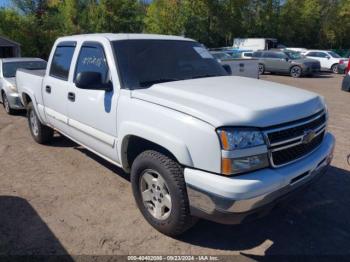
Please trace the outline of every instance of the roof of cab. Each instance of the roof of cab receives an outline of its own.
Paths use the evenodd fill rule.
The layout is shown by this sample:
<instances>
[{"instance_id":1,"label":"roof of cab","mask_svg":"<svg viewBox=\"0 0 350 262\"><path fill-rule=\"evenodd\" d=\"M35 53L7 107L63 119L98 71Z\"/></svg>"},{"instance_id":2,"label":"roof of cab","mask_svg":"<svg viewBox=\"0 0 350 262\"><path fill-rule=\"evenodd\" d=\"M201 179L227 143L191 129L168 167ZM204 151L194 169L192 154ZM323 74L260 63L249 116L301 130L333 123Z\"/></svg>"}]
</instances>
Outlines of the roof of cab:
<instances>
[{"instance_id":1,"label":"roof of cab","mask_svg":"<svg viewBox=\"0 0 350 262\"><path fill-rule=\"evenodd\" d=\"M18 62L35 61L46 61L40 58L30 57L14 57L12 58L0 58L1 61L4 62Z\"/></svg>"},{"instance_id":2,"label":"roof of cab","mask_svg":"<svg viewBox=\"0 0 350 262\"><path fill-rule=\"evenodd\" d=\"M94 34L86 34L67 36L61 37L57 39L60 41L67 41L88 40L97 40L100 38L104 38L110 41L126 40L135 39L144 39L165 40L175 40L190 41L194 41L194 40L187 38L179 36L168 35L150 34L137 34L115 33L117 34L109 33L98 33Z\"/></svg>"}]
</instances>

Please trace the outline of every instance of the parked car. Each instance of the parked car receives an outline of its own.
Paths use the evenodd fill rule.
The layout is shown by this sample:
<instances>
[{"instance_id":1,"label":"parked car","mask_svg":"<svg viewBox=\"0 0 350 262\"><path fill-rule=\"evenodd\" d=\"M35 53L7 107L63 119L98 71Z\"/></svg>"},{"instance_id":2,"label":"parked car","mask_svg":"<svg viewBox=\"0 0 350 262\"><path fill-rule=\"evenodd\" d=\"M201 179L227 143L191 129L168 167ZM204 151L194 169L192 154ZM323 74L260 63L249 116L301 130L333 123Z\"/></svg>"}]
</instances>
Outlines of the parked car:
<instances>
[{"instance_id":1,"label":"parked car","mask_svg":"<svg viewBox=\"0 0 350 262\"><path fill-rule=\"evenodd\" d=\"M303 54L309 58L315 59L319 61L321 65L321 70L330 70L334 73L338 73L338 66L341 62L342 60L344 61L348 61L348 58L343 58L339 55L336 53L332 51L322 50L309 50Z\"/></svg>"},{"instance_id":2,"label":"parked car","mask_svg":"<svg viewBox=\"0 0 350 262\"><path fill-rule=\"evenodd\" d=\"M21 68L30 69L46 69L46 61L38 58L4 58L0 60L0 101L3 105L5 110L8 114L13 114L17 110L23 109L23 105L21 103L17 90L16 86L15 77L17 69Z\"/></svg>"},{"instance_id":3,"label":"parked car","mask_svg":"<svg viewBox=\"0 0 350 262\"><path fill-rule=\"evenodd\" d=\"M178 235L192 226L196 216L222 223L234 224L262 215L287 195L292 195L321 176L332 159L335 138L327 129L328 112L323 98L314 93L277 83L243 77L229 76L220 64L197 42L182 37L138 34L94 34L59 38L55 43L51 52L46 72L22 70L17 70L17 84L23 104L27 107L30 132L35 141L42 144L49 142L55 129L112 163L131 173L130 180L136 203L142 214L153 227L167 235Z\"/></svg>"},{"instance_id":4,"label":"parked car","mask_svg":"<svg viewBox=\"0 0 350 262\"><path fill-rule=\"evenodd\" d=\"M320 71L320 63L316 60L304 58L300 53L291 51L282 51L278 50L274 51L270 50L271 51L258 51L253 53L253 58L259 59L259 73L262 74L265 72L280 73L289 74L293 77L300 77L304 75L311 75Z\"/></svg>"},{"instance_id":5,"label":"parked car","mask_svg":"<svg viewBox=\"0 0 350 262\"><path fill-rule=\"evenodd\" d=\"M345 74L346 74L343 80L342 85L342 90L349 92L350 92L350 63L348 63L348 66L346 70L345 69Z\"/></svg>"}]
</instances>

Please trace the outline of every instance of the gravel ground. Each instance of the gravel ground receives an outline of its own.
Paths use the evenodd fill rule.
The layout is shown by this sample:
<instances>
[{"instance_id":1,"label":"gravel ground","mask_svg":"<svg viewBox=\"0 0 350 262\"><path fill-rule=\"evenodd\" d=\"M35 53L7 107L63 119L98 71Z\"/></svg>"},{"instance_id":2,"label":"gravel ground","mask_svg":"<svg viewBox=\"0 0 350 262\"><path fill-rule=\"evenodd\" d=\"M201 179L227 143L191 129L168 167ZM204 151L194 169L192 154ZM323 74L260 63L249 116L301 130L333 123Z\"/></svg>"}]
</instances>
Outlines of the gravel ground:
<instances>
[{"instance_id":1,"label":"gravel ground","mask_svg":"<svg viewBox=\"0 0 350 262\"><path fill-rule=\"evenodd\" d=\"M266 217L248 224L231 226L221 225L206 221L201 221L192 229L177 239L162 235L148 225L137 209L132 196L128 175L122 171L65 138L60 136L55 137L54 142L48 146L37 145L30 136L25 115L8 116L0 108L0 254L62 254L77 255L144 254L221 255L242 254L251 259L270 254L297 255L350 254L350 168L346 160L346 155L350 154L350 93L341 92L340 87L342 76L324 75L313 78L293 79L287 76L264 75L263 79L292 85L319 93L325 97L329 105L330 117L329 129L335 134L337 141L334 160L326 175L304 193L275 209Z\"/></svg>"}]
</instances>

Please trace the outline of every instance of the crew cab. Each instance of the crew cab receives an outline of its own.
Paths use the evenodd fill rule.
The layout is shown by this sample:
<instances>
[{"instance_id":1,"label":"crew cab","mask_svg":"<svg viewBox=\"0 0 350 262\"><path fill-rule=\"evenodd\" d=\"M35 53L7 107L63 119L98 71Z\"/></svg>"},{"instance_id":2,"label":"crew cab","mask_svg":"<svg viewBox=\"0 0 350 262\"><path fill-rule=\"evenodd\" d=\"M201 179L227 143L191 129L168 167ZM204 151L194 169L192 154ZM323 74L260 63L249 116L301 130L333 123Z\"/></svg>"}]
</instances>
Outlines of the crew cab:
<instances>
[{"instance_id":1,"label":"crew cab","mask_svg":"<svg viewBox=\"0 0 350 262\"><path fill-rule=\"evenodd\" d=\"M138 207L145 218L154 228L167 235L178 235L193 225L198 217L229 224L241 223L264 213L286 196L291 195L320 177L331 162L335 140L334 136L327 131L328 112L324 99L316 94L285 85L244 77L230 76L202 45L191 39L174 36L139 34L91 34L58 38L53 47L46 71L17 70L17 85L23 104L27 107L29 127L34 140L40 143L49 143L55 130L68 137L105 159L129 172L132 189Z\"/></svg>"}]
</instances>

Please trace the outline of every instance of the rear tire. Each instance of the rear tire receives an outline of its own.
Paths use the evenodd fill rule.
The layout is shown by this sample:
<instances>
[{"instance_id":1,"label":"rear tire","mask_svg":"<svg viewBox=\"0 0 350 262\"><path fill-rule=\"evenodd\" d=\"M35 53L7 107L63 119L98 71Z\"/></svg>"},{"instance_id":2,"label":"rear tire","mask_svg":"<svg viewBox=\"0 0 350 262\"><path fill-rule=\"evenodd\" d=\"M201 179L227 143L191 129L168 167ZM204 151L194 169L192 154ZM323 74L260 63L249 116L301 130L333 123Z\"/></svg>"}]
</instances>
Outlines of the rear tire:
<instances>
[{"instance_id":1,"label":"rear tire","mask_svg":"<svg viewBox=\"0 0 350 262\"><path fill-rule=\"evenodd\" d=\"M40 121L34 108L32 102L30 102L27 107L27 112L28 122L31 134L33 138L37 143L42 144L47 144L52 139L54 132L55 131L51 128L42 124Z\"/></svg>"},{"instance_id":2,"label":"rear tire","mask_svg":"<svg viewBox=\"0 0 350 262\"><path fill-rule=\"evenodd\" d=\"M8 99L5 93L3 93L2 96L3 106L5 110L8 115L12 115L15 114L15 110L11 109Z\"/></svg>"},{"instance_id":3,"label":"rear tire","mask_svg":"<svg viewBox=\"0 0 350 262\"><path fill-rule=\"evenodd\" d=\"M302 73L302 68L299 66L293 66L290 70L290 74L293 78L297 78L301 77Z\"/></svg>"},{"instance_id":4,"label":"rear tire","mask_svg":"<svg viewBox=\"0 0 350 262\"><path fill-rule=\"evenodd\" d=\"M338 74L338 64L334 64L333 66L332 64L331 70L334 74Z\"/></svg>"},{"instance_id":5,"label":"rear tire","mask_svg":"<svg viewBox=\"0 0 350 262\"><path fill-rule=\"evenodd\" d=\"M183 169L177 162L165 155L152 150L148 150L140 154L133 163L131 171L131 181L133 193L137 205L145 219L156 229L162 233L171 236L175 236L181 234L191 227L196 220L190 215L189 203L183 173Z\"/></svg>"}]
</instances>

